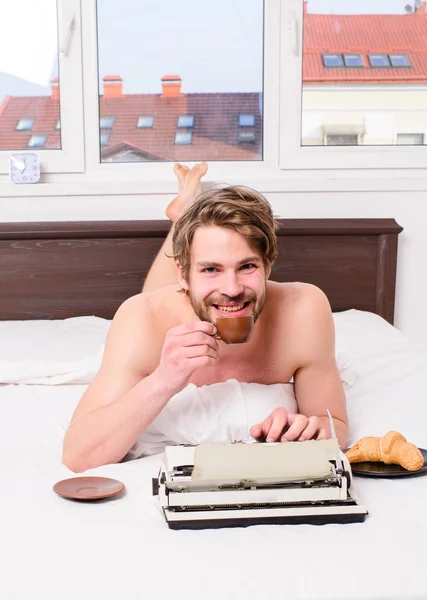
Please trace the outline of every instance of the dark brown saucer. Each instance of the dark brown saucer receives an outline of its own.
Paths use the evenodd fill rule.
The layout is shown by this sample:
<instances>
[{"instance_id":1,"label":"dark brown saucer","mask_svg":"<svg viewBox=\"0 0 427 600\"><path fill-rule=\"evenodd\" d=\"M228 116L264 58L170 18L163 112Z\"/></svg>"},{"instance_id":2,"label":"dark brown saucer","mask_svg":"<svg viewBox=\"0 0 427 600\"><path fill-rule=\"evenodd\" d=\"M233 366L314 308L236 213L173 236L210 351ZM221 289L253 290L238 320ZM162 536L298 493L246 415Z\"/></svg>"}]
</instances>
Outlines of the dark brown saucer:
<instances>
[{"instance_id":1,"label":"dark brown saucer","mask_svg":"<svg viewBox=\"0 0 427 600\"><path fill-rule=\"evenodd\" d=\"M372 477L379 477L388 478L392 477L413 476L425 475L427 472L427 450L425 449L419 448L424 458L424 465L419 469L415 471L410 471L405 469L399 465L393 464L387 464L380 462L369 462L351 463L351 470L353 475Z\"/></svg>"},{"instance_id":2,"label":"dark brown saucer","mask_svg":"<svg viewBox=\"0 0 427 600\"><path fill-rule=\"evenodd\" d=\"M80 500L94 500L101 499L113 496L121 492L125 487L123 483L117 480L105 477L87 476L80 476L59 481L53 486L53 490L62 497Z\"/></svg>"}]
</instances>

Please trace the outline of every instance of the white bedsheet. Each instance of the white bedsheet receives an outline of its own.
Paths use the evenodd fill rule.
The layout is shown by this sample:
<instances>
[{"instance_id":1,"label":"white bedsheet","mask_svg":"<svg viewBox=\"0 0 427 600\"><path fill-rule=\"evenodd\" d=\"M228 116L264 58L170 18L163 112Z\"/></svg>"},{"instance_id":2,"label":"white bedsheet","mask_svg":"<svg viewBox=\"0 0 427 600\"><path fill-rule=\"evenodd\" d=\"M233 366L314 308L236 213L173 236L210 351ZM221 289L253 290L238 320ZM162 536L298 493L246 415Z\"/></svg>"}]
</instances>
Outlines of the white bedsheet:
<instances>
[{"instance_id":1,"label":"white bedsheet","mask_svg":"<svg viewBox=\"0 0 427 600\"><path fill-rule=\"evenodd\" d=\"M157 475L161 457L157 455L116 465L107 465L84 473L113 477L125 482L126 490L120 497L93 503L74 502L61 498L52 491L55 481L75 475L60 463L63 436L73 410L86 386L2 385L0 389L0 458L1 464L0 495L0 541L2 552L0 600L137 599L150 598L182 600L239 599L260 597L282 599L427 599L425 540L427 536L427 477L414 477L395 480L354 478L358 495L371 514L363 524L312 526L269 526L203 531L172 531L167 528L157 500L151 493L151 478ZM350 443L364 435L381 435L390 429L397 429L421 447L427 447L427 404L424 399L427 382L427 353L374 316L352 311L336 317L337 339L356 367L359 379L346 393L351 426Z\"/></svg>"}]
</instances>

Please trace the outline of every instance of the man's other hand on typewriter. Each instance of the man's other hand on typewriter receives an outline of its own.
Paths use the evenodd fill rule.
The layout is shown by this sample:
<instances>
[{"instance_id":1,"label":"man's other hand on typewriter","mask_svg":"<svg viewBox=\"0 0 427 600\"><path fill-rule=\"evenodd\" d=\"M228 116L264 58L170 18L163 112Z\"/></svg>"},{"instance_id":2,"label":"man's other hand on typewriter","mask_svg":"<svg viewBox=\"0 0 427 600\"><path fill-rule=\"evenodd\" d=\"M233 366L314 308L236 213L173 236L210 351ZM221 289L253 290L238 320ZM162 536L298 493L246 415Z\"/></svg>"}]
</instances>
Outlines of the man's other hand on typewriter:
<instances>
[{"instance_id":1,"label":"man's other hand on typewriter","mask_svg":"<svg viewBox=\"0 0 427 600\"><path fill-rule=\"evenodd\" d=\"M253 438L260 442L270 442L303 441L313 439L319 440L330 437L325 429L321 425L321 421L318 416L307 417L301 414L288 413L284 407L278 407L261 423L253 426L250 431Z\"/></svg>"}]
</instances>

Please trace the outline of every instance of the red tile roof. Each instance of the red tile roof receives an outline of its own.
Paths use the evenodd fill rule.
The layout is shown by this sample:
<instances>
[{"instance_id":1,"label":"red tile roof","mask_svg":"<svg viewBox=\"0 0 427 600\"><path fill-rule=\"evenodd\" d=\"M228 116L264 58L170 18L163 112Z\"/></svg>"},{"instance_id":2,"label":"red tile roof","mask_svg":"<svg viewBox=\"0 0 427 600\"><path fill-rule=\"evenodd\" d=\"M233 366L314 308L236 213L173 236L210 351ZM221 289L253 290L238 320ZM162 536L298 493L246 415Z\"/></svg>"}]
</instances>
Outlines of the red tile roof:
<instances>
[{"instance_id":1,"label":"red tile roof","mask_svg":"<svg viewBox=\"0 0 427 600\"><path fill-rule=\"evenodd\" d=\"M125 142L150 154L165 156L167 160L244 160L252 160L257 159L256 153L260 151L261 127L258 94L248 93L224 94L182 94L173 98L155 94L137 94L125 95L120 98L101 98L101 114L105 116L116 116L109 140L109 147ZM239 129L249 128L239 128L238 119L240 114L254 114L256 125L254 129L257 143L238 144ZM175 134L182 131L193 132L192 143L187 145L175 144ZM195 115L194 128L178 128L177 124L179 115ZM154 128L137 129L138 116L154 116Z\"/></svg>"},{"instance_id":2,"label":"red tile roof","mask_svg":"<svg viewBox=\"0 0 427 600\"><path fill-rule=\"evenodd\" d=\"M46 97L41 96L39 97L8 97L8 101L3 111L0 109L0 150L13 150L26 148L31 136L35 134L41 134L48 135L46 142L46 147L51 148L60 148L60 132L54 129L59 117L59 101L50 96ZM35 121L31 131L16 131L15 128L19 120L25 118L33 118Z\"/></svg>"},{"instance_id":3,"label":"red tile roof","mask_svg":"<svg viewBox=\"0 0 427 600\"><path fill-rule=\"evenodd\" d=\"M262 125L259 104L259 95L255 93L224 93L220 94L183 94L173 97L165 97L159 94L125 94L120 97L100 98L100 116L115 116L112 130L102 129L102 133L110 133L108 144L100 151L111 157L111 147L117 147L117 152L123 143L144 155L158 157L167 160L195 161L200 160L260 160ZM12 97L8 102L0 119L0 149L10 149L25 148L32 134L49 134L45 148L60 148L60 132L54 130L59 116L59 102L51 97ZM238 120L240 114L255 114L255 128L239 127ZM177 123L179 115L195 115L194 128L178 128ZM187 145L175 144L175 133L193 131L192 143ZM239 130L254 130L256 143L238 143ZM31 131L14 131L20 118L34 118L35 122ZM138 116L154 116L154 125L152 129L137 129Z\"/></svg>"},{"instance_id":4,"label":"red tile roof","mask_svg":"<svg viewBox=\"0 0 427 600\"><path fill-rule=\"evenodd\" d=\"M427 82L427 23L426 4L422 5L415 13L400 15L335 15L313 14L309 12L310 2L304 4L304 23L303 38L304 42L303 69L303 81L310 84L329 83L414 83ZM362 55L364 67L346 68L332 68L323 66L322 53L353 53ZM385 54L395 53L407 55L412 67L392 68L370 68L367 55L372 53Z\"/></svg>"}]
</instances>

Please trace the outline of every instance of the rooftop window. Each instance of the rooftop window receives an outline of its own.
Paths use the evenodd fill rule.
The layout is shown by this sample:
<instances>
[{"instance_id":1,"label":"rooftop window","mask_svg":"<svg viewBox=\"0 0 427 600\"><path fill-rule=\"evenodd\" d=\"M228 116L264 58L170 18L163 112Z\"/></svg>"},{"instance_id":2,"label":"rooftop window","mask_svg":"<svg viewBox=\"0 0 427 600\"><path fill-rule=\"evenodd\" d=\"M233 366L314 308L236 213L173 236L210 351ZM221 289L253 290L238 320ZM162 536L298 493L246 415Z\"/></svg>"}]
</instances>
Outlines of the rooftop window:
<instances>
[{"instance_id":1,"label":"rooftop window","mask_svg":"<svg viewBox=\"0 0 427 600\"><path fill-rule=\"evenodd\" d=\"M15 130L20 131L30 131L32 128L34 124L35 120L34 118L23 118L18 121Z\"/></svg>"},{"instance_id":2,"label":"rooftop window","mask_svg":"<svg viewBox=\"0 0 427 600\"><path fill-rule=\"evenodd\" d=\"M380 68L385 68L390 67L390 63L387 55L385 54L370 54L368 55L371 67Z\"/></svg>"},{"instance_id":3,"label":"rooftop window","mask_svg":"<svg viewBox=\"0 0 427 600\"><path fill-rule=\"evenodd\" d=\"M115 117L111 116L101 116L100 119L100 128L103 129L112 129L115 119Z\"/></svg>"},{"instance_id":4,"label":"rooftop window","mask_svg":"<svg viewBox=\"0 0 427 600\"><path fill-rule=\"evenodd\" d=\"M393 67L407 67L411 66L410 62L407 55L405 54L389 54L389 58L390 62Z\"/></svg>"},{"instance_id":5,"label":"rooftop window","mask_svg":"<svg viewBox=\"0 0 427 600\"><path fill-rule=\"evenodd\" d=\"M195 117L192 115L180 115L178 118L177 127L182 128L188 127L190 128L194 127L194 123Z\"/></svg>"},{"instance_id":6,"label":"rooftop window","mask_svg":"<svg viewBox=\"0 0 427 600\"><path fill-rule=\"evenodd\" d=\"M137 128L153 128L154 122L154 116L146 116L142 115L138 117Z\"/></svg>"},{"instance_id":7,"label":"rooftop window","mask_svg":"<svg viewBox=\"0 0 427 600\"><path fill-rule=\"evenodd\" d=\"M348 67L364 67L363 63L362 58L360 54L344 54L343 57L345 66Z\"/></svg>"},{"instance_id":8,"label":"rooftop window","mask_svg":"<svg viewBox=\"0 0 427 600\"><path fill-rule=\"evenodd\" d=\"M110 136L110 133L102 133L100 136L100 144L101 146L105 146L108 144Z\"/></svg>"},{"instance_id":9,"label":"rooftop window","mask_svg":"<svg viewBox=\"0 0 427 600\"><path fill-rule=\"evenodd\" d=\"M424 145L424 133L398 133L396 141L397 145Z\"/></svg>"},{"instance_id":10,"label":"rooftop window","mask_svg":"<svg viewBox=\"0 0 427 600\"><path fill-rule=\"evenodd\" d=\"M343 65L343 60L341 55L339 54L322 54L323 63L324 67L342 67Z\"/></svg>"},{"instance_id":11,"label":"rooftop window","mask_svg":"<svg viewBox=\"0 0 427 600\"><path fill-rule=\"evenodd\" d=\"M239 115L239 126L242 127L253 127L255 124L255 115L251 114L243 114Z\"/></svg>"},{"instance_id":12,"label":"rooftop window","mask_svg":"<svg viewBox=\"0 0 427 600\"><path fill-rule=\"evenodd\" d=\"M28 147L38 148L43 147L44 147L48 136L43 134L35 134L37 135L32 135L28 143Z\"/></svg>"},{"instance_id":13,"label":"rooftop window","mask_svg":"<svg viewBox=\"0 0 427 600\"><path fill-rule=\"evenodd\" d=\"M175 144L181 144L183 145L192 143L192 132L176 132L175 139Z\"/></svg>"},{"instance_id":14,"label":"rooftop window","mask_svg":"<svg viewBox=\"0 0 427 600\"><path fill-rule=\"evenodd\" d=\"M255 142L256 138L255 133L254 131L239 131L238 140L240 143L251 142Z\"/></svg>"},{"instance_id":15,"label":"rooftop window","mask_svg":"<svg viewBox=\"0 0 427 600\"><path fill-rule=\"evenodd\" d=\"M61 124L60 119L58 119L55 126L55 130L60 130L61 128Z\"/></svg>"},{"instance_id":16,"label":"rooftop window","mask_svg":"<svg viewBox=\"0 0 427 600\"><path fill-rule=\"evenodd\" d=\"M330 134L326 136L326 145L331 146L351 146L358 145L358 134Z\"/></svg>"}]
</instances>

